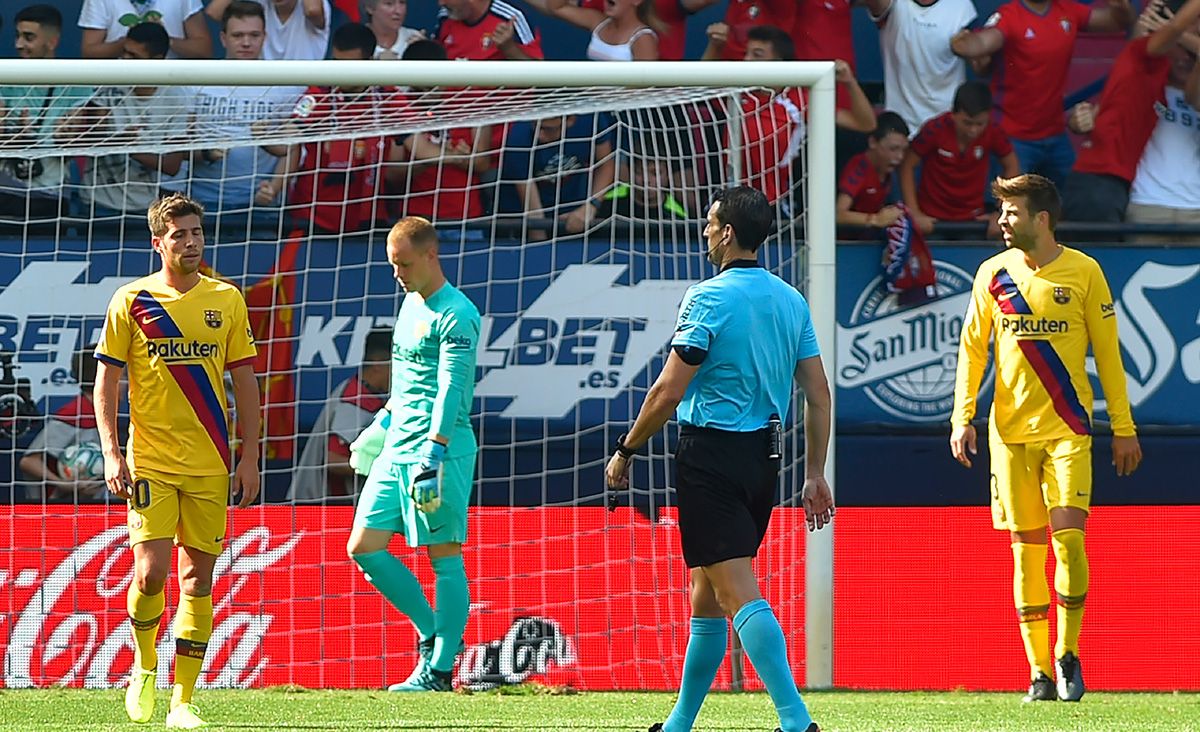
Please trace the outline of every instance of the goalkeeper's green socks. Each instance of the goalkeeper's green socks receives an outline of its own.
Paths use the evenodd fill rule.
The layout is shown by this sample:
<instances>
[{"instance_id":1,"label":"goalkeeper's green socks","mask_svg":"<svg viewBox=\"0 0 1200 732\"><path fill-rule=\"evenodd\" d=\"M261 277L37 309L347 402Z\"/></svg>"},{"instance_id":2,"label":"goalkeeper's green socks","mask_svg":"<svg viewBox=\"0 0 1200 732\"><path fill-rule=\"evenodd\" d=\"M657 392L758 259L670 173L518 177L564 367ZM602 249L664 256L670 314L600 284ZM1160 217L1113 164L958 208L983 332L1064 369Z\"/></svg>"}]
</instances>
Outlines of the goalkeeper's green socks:
<instances>
[{"instance_id":1,"label":"goalkeeper's green socks","mask_svg":"<svg viewBox=\"0 0 1200 732\"><path fill-rule=\"evenodd\" d=\"M432 636L435 626L433 613L419 582L405 564L386 550L351 555L363 571L366 577L395 608L410 619L422 641Z\"/></svg>"},{"instance_id":2,"label":"goalkeeper's green socks","mask_svg":"<svg viewBox=\"0 0 1200 732\"><path fill-rule=\"evenodd\" d=\"M436 579L436 611L434 617L436 638L430 664L434 670L447 673L452 671L469 614L469 590L462 555L457 555L431 558L431 563Z\"/></svg>"},{"instance_id":3,"label":"goalkeeper's green socks","mask_svg":"<svg viewBox=\"0 0 1200 732\"><path fill-rule=\"evenodd\" d=\"M664 732L689 732L710 689L727 650L727 618L691 617L690 633L685 655L681 685L677 702L663 725Z\"/></svg>"},{"instance_id":4,"label":"goalkeeper's green socks","mask_svg":"<svg viewBox=\"0 0 1200 732\"><path fill-rule=\"evenodd\" d=\"M783 732L804 732L813 721L798 691L788 664L786 642L783 632L769 604L760 598L744 604L733 617L734 630L738 633L746 653L766 688L779 715Z\"/></svg>"}]
</instances>

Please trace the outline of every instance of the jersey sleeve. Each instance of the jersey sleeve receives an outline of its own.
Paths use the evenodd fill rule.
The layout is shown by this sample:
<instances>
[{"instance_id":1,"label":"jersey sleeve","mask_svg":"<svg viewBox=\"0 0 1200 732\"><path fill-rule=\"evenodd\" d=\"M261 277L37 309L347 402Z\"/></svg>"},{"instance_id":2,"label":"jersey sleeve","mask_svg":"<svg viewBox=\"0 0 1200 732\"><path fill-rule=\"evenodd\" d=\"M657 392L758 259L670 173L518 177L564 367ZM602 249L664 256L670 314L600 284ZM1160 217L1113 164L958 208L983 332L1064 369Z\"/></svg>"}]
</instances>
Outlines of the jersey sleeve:
<instances>
[{"instance_id":1,"label":"jersey sleeve","mask_svg":"<svg viewBox=\"0 0 1200 732\"><path fill-rule=\"evenodd\" d=\"M133 324L126 293L122 290L117 292L110 301L106 314L103 332L94 352L96 359L118 367L124 367L128 361L132 340Z\"/></svg>"},{"instance_id":2,"label":"jersey sleeve","mask_svg":"<svg viewBox=\"0 0 1200 732\"><path fill-rule=\"evenodd\" d=\"M1066 3L1069 12L1079 32L1083 32L1088 26L1093 8L1098 7L1090 4L1085 4L1073 2Z\"/></svg>"},{"instance_id":3,"label":"jersey sleeve","mask_svg":"<svg viewBox=\"0 0 1200 732\"><path fill-rule=\"evenodd\" d=\"M802 302L801 312L803 321L801 325L800 339L798 344L797 361L819 356L820 350L810 310L806 302Z\"/></svg>"},{"instance_id":4,"label":"jersey sleeve","mask_svg":"<svg viewBox=\"0 0 1200 732\"><path fill-rule=\"evenodd\" d=\"M988 128L989 141L989 146L992 153L997 157L1002 157L1006 156L1014 151L1011 141L1006 133L996 124L990 124Z\"/></svg>"},{"instance_id":5,"label":"jersey sleeve","mask_svg":"<svg viewBox=\"0 0 1200 732\"><path fill-rule=\"evenodd\" d=\"M843 170L841 175L838 181L837 192L846 194L853 199L857 198L862 188L863 178L859 169L858 157L850 161Z\"/></svg>"},{"instance_id":6,"label":"jersey sleeve","mask_svg":"<svg viewBox=\"0 0 1200 732\"><path fill-rule=\"evenodd\" d=\"M104 5L100 0L85 0L79 14L77 25L83 29L97 29L106 30L109 24L108 19L104 14L105 10Z\"/></svg>"},{"instance_id":7,"label":"jersey sleeve","mask_svg":"<svg viewBox=\"0 0 1200 732\"><path fill-rule=\"evenodd\" d=\"M1127 391L1126 375L1123 365L1120 349L1116 311L1109 286L1098 264L1093 263L1084 305L1086 326L1094 357L1095 366L1106 402L1109 417L1114 436L1134 436L1136 432Z\"/></svg>"},{"instance_id":8,"label":"jersey sleeve","mask_svg":"<svg viewBox=\"0 0 1200 732\"><path fill-rule=\"evenodd\" d=\"M464 395L468 392L475 375L477 349L480 329L480 321L477 315L457 310L438 320L439 354L437 373L437 391L431 416L431 437L436 434L448 437L452 435L454 426L459 418Z\"/></svg>"},{"instance_id":9,"label":"jersey sleeve","mask_svg":"<svg viewBox=\"0 0 1200 732\"><path fill-rule=\"evenodd\" d=\"M243 365L252 365L257 355L257 351L253 331L249 323L247 306L241 295L237 294L234 299L233 318L228 334L226 346L226 370L232 370Z\"/></svg>"},{"instance_id":10,"label":"jersey sleeve","mask_svg":"<svg viewBox=\"0 0 1200 732\"><path fill-rule=\"evenodd\" d=\"M972 289L971 299L961 331L951 425L956 426L967 426L976 415L978 393L988 359L988 347L992 329L991 302L987 286L991 277L981 268L977 274Z\"/></svg>"},{"instance_id":11,"label":"jersey sleeve","mask_svg":"<svg viewBox=\"0 0 1200 732\"><path fill-rule=\"evenodd\" d=\"M688 290L680 307L675 333L671 342L671 346L691 347L704 351L710 350L712 341L717 336L718 320L711 295L700 289L693 287Z\"/></svg>"},{"instance_id":12,"label":"jersey sleeve","mask_svg":"<svg viewBox=\"0 0 1200 732\"><path fill-rule=\"evenodd\" d=\"M918 133L910 143L910 148L919 158L924 158L932 152L936 146L935 136L932 127L934 120L928 120L920 129Z\"/></svg>"}]
</instances>

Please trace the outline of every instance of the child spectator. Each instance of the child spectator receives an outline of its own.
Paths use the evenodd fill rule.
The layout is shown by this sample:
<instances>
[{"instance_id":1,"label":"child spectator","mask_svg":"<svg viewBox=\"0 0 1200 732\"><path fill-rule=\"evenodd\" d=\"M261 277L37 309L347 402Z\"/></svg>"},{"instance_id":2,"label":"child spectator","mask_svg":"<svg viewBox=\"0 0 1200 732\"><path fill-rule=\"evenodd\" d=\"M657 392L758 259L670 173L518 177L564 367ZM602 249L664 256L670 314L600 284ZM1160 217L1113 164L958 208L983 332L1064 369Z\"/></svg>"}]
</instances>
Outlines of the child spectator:
<instances>
[{"instance_id":1,"label":"child spectator","mask_svg":"<svg viewBox=\"0 0 1200 732\"><path fill-rule=\"evenodd\" d=\"M984 209L984 191L988 181L992 156L998 157L1005 179L1019 174L1019 165L1011 144L1001 129L991 121L992 97L987 85L974 80L963 85L955 93L952 110L926 122L911 143L900 170L900 182L905 202L922 233L930 233L937 221L984 221L991 218ZM920 164L920 184L916 184L916 169Z\"/></svg>"}]
</instances>

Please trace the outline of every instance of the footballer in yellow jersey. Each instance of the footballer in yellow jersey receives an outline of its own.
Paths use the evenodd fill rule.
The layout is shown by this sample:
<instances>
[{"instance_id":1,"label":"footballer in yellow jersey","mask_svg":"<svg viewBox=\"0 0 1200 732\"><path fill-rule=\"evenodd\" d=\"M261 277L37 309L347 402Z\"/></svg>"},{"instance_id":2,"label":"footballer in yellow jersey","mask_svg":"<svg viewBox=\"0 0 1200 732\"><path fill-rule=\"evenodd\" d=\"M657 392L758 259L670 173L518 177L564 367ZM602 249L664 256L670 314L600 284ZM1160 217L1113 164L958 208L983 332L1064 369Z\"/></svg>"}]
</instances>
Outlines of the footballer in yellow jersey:
<instances>
[{"instance_id":1,"label":"footballer in yellow jersey","mask_svg":"<svg viewBox=\"0 0 1200 732\"><path fill-rule=\"evenodd\" d=\"M94 353L99 361L94 400L105 463L105 481L110 491L128 501L128 525L135 572L126 597L135 643L134 661L125 698L125 710L133 722L146 723L154 714L157 661L156 641L165 604L165 584L171 563L172 541L179 546L178 569L180 600L175 619L174 685L166 725L168 729L193 729L205 725L191 699L213 627L212 580L216 560L223 547L229 499L239 493L242 507L253 501L259 491L259 394L253 366L256 353L244 299L235 287L199 274L204 244L201 205L179 193L156 201L147 212L152 244L162 261L161 271L119 288L109 304L103 335ZM121 371L128 370L131 430L126 454L116 442L116 407ZM242 436L242 455L235 467L231 461L224 372L230 372Z\"/></svg>"},{"instance_id":2,"label":"footballer in yellow jersey","mask_svg":"<svg viewBox=\"0 0 1200 732\"><path fill-rule=\"evenodd\" d=\"M144 470L193 476L227 476L231 469L226 397L223 380L225 371L253 364L256 352L244 299L235 286L204 276L188 292L179 292L153 274L119 288L110 303L96 357L109 364L128 368L131 427L127 455L132 471Z\"/></svg>"},{"instance_id":3,"label":"footballer in yellow jersey","mask_svg":"<svg viewBox=\"0 0 1200 732\"><path fill-rule=\"evenodd\" d=\"M989 342L994 343L997 377L989 427L991 507L994 527L1010 532L1014 564L1014 599L1032 681L1024 701L1079 701L1085 690L1078 654L1078 642L1088 584L1088 567L1084 538L1092 485L1092 391L1085 368L1086 354L1091 346L1113 429L1113 455L1118 475L1130 475L1142 459L1128 400L1111 292L1098 264L1091 257L1057 243L1053 232L1062 206L1055 185L1041 176L1029 174L995 181L993 191L1001 206L999 222L1007 250L985 261L978 270L961 335L950 443L953 456L969 469L976 447L975 418L977 393L987 363ZM1056 563L1054 585L1057 598L1057 638L1051 663L1048 618L1051 600L1045 577L1048 525Z\"/></svg>"}]
</instances>

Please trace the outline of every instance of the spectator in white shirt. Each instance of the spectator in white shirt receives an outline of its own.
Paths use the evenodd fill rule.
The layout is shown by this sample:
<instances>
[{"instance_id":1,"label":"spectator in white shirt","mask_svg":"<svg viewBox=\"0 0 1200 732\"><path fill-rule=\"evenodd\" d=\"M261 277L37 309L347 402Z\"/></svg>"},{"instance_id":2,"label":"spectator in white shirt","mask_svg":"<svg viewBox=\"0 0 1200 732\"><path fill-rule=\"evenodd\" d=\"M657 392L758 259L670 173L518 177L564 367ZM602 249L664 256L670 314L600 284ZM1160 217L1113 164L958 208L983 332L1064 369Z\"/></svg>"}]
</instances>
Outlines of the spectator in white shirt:
<instances>
[{"instance_id":1,"label":"spectator in white shirt","mask_svg":"<svg viewBox=\"0 0 1200 732\"><path fill-rule=\"evenodd\" d=\"M1145 224L1172 224L1200 226L1200 114L1189 103L1185 90L1196 65L1196 55L1183 44L1195 40L1185 39L1170 51L1171 66L1165 91L1165 104L1155 103L1158 121L1144 150L1131 186L1129 203L1126 214L1126 222ZM1138 243L1178 243L1195 244L1200 237L1175 234L1168 236L1141 235L1135 238Z\"/></svg>"},{"instance_id":2,"label":"spectator in white shirt","mask_svg":"<svg viewBox=\"0 0 1200 732\"><path fill-rule=\"evenodd\" d=\"M58 126L58 136L65 141L108 140L118 139L129 145L140 143L152 148L182 139L187 127L188 94L182 86L107 86L99 89L87 103L65 116ZM143 214L160 195L160 175L176 175L184 159L184 152L141 151L101 155L86 160L80 198L90 209L91 216L119 213ZM157 23L145 22L132 27L124 42L123 59L165 59L169 49L169 38L165 30Z\"/></svg>"},{"instance_id":3,"label":"spectator in white shirt","mask_svg":"<svg viewBox=\"0 0 1200 732\"><path fill-rule=\"evenodd\" d=\"M329 42L332 10L328 0L253 0L264 7L266 34L266 42L263 49L262 58L266 60L323 60L326 56ZM219 21L232 0L211 0L205 11L211 19Z\"/></svg>"},{"instance_id":4,"label":"spectator in white shirt","mask_svg":"<svg viewBox=\"0 0 1200 732\"><path fill-rule=\"evenodd\" d=\"M304 88L287 86L204 86L190 88L190 134L212 146L194 150L177 176L163 182L164 189L186 193L202 203L208 211L218 214L248 213L263 182L271 180L282 165L281 160L262 147L251 143L255 122L275 123L287 118ZM251 0L231 0L222 17L221 39L229 59L250 60L260 58L267 38L263 6ZM259 207L270 205L258 200ZM243 141L250 144L234 145Z\"/></svg>"},{"instance_id":5,"label":"spectator in white shirt","mask_svg":"<svg viewBox=\"0 0 1200 732\"><path fill-rule=\"evenodd\" d=\"M125 38L130 28L142 22L153 22L162 25L171 39L168 58L188 58L203 59L212 58L212 41L205 19L201 0L84 0L77 25L82 29L81 53L84 58L119 58L123 51Z\"/></svg>"},{"instance_id":6,"label":"spectator in white shirt","mask_svg":"<svg viewBox=\"0 0 1200 732\"><path fill-rule=\"evenodd\" d=\"M965 80L965 62L950 49L950 39L977 18L977 12L971 0L867 0L866 4L872 19L879 27L880 45L884 66L885 106L902 117L914 136L925 122L951 108L955 93Z\"/></svg>"},{"instance_id":7,"label":"spectator in white shirt","mask_svg":"<svg viewBox=\"0 0 1200 732\"><path fill-rule=\"evenodd\" d=\"M407 16L408 0L363 0L362 7L365 16L364 23L375 35L377 39L375 58L390 60L401 59L407 46L414 41L425 38L425 34L420 30L403 26Z\"/></svg>"}]
</instances>

